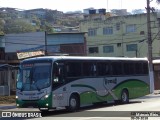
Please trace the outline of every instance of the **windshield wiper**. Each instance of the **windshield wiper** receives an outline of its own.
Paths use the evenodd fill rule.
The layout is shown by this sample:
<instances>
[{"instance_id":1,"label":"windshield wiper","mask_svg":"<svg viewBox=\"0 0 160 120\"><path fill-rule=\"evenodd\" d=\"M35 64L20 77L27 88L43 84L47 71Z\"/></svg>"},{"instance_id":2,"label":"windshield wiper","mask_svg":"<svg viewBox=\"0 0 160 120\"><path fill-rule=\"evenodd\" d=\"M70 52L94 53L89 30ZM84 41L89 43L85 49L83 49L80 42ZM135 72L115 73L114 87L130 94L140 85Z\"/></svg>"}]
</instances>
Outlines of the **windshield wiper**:
<instances>
[{"instance_id":1,"label":"windshield wiper","mask_svg":"<svg viewBox=\"0 0 160 120\"><path fill-rule=\"evenodd\" d=\"M37 85L35 81L35 85L38 91L40 91L40 89Z\"/></svg>"}]
</instances>

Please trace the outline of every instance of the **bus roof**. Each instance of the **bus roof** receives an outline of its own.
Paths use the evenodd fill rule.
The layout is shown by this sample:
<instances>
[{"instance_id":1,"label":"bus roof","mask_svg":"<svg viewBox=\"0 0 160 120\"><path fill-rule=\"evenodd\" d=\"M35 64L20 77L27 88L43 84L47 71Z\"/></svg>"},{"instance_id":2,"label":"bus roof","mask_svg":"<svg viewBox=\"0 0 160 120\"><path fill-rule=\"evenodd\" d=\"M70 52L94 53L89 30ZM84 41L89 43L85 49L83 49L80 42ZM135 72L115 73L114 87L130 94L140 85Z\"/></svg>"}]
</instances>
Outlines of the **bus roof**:
<instances>
[{"instance_id":1,"label":"bus roof","mask_svg":"<svg viewBox=\"0 0 160 120\"><path fill-rule=\"evenodd\" d=\"M32 60L30 61L35 60L48 60L46 59L55 60L63 60L61 59L66 60L123 60L138 61L148 61L148 59L146 58L134 58L120 57L97 57L83 56L45 56L41 57L29 58L22 61L28 61Z\"/></svg>"},{"instance_id":2,"label":"bus roof","mask_svg":"<svg viewBox=\"0 0 160 120\"><path fill-rule=\"evenodd\" d=\"M158 60L153 60L153 64L159 64L160 63L160 59L156 59Z\"/></svg>"}]
</instances>

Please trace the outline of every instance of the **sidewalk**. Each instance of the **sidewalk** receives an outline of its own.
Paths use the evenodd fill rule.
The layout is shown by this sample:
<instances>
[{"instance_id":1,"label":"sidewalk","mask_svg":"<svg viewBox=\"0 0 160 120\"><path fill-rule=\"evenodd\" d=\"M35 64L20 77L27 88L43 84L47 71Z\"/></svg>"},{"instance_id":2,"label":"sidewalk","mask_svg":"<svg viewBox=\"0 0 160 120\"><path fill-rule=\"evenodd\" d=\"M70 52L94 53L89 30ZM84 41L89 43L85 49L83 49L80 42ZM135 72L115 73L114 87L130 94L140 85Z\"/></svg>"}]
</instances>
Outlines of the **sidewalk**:
<instances>
[{"instance_id":1,"label":"sidewalk","mask_svg":"<svg viewBox=\"0 0 160 120\"><path fill-rule=\"evenodd\" d=\"M16 104L12 103L13 104L0 104L0 110L12 109L16 108Z\"/></svg>"},{"instance_id":2,"label":"sidewalk","mask_svg":"<svg viewBox=\"0 0 160 120\"><path fill-rule=\"evenodd\" d=\"M148 95L138 98L130 100L131 101L139 101L137 100L143 101L147 100L153 98L151 99L155 98L155 99L159 98L160 100L160 90L155 90L154 93ZM10 104L0 104L0 110L12 109L16 108L16 104L14 103Z\"/></svg>"},{"instance_id":3,"label":"sidewalk","mask_svg":"<svg viewBox=\"0 0 160 120\"><path fill-rule=\"evenodd\" d=\"M154 90L154 94L160 94L160 90Z\"/></svg>"}]
</instances>

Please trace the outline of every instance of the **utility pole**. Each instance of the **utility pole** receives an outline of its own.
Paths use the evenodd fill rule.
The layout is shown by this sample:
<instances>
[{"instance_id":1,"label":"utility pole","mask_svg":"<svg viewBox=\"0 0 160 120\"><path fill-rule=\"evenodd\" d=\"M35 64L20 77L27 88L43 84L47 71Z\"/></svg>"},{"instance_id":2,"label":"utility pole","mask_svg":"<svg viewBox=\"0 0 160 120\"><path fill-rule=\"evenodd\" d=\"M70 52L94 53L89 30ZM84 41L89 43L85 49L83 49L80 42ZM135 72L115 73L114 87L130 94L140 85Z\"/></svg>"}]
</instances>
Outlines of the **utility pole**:
<instances>
[{"instance_id":1,"label":"utility pole","mask_svg":"<svg viewBox=\"0 0 160 120\"><path fill-rule=\"evenodd\" d=\"M150 9L151 11L150 6L150 0L147 0L147 9L146 7L147 11L147 26L148 34L147 32L148 38L148 56L149 66L149 70L150 84L150 93L153 93L154 91L154 81L153 70L152 55L152 41L151 30L151 26L150 22L151 24L150 19Z\"/></svg>"},{"instance_id":2,"label":"utility pole","mask_svg":"<svg viewBox=\"0 0 160 120\"><path fill-rule=\"evenodd\" d=\"M47 56L47 32L45 30L45 56Z\"/></svg>"}]
</instances>

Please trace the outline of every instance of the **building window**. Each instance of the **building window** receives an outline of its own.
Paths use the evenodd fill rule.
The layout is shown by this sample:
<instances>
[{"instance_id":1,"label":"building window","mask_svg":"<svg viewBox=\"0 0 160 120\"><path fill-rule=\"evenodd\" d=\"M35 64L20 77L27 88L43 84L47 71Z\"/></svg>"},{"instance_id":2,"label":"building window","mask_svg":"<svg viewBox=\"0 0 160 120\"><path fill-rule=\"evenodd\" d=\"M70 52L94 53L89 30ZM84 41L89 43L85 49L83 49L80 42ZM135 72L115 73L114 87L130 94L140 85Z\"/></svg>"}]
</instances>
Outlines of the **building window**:
<instances>
[{"instance_id":1,"label":"building window","mask_svg":"<svg viewBox=\"0 0 160 120\"><path fill-rule=\"evenodd\" d=\"M103 52L106 53L110 53L114 52L114 47L112 46L103 46Z\"/></svg>"},{"instance_id":2,"label":"building window","mask_svg":"<svg viewBox=\"0 0 160 120\"><path fill-rule=\"evenodd\" d=\"M129 33L137 31L136 30L136 25L134 24L130 25L127 25L126 28L126 33Z\"/></svg>"},{"instance_id":3,"label":"building window","mask_svg":"<svg viewBox=\"0 0 160 120\"><path fill-rule=\"evenodd\" d=\"M121 47L121 43L117 43L117 47Z\"/></svg>"},{"instance_id":4,"label":"building window","mask_svg":"<svg viewBox=\"0 0 160 120\"><path fill-rule=\"evenodd\" d=\"M120 30L120 23L116 23L116 29L117 31Z\"/></svg>"},{"instance_id":5,"label":"building window","mask_svg":"<svg viewBox=\"0 0 160 120\"><path fill-rule=\"evenodd\" d=\"M144 35L146 33L144 31L140 31L140 35Z\"/></svg>"},{"instance_id":6,"label":"building window","mask_svg":"<svg viewBox=\"0 0 160 120\"><path fill-rule=\"evenodd\" d=\"M113 28L111 27L107 27L103 28L103 34L105 35L109 35L113 34Z\"/></svg>"},{"instance_id":7,"label":"building window","mask_svg":"<svg viewBox=\"0 0 160 120\"><path fill-rule=\"evenodd\" d=\"M137 44L128 44L130 45L126 45L127 51L137 51Z\"/></svg>"},{"instance_id":8,"label":"building window","mask_svg":"<svg viewBox=\"0 0 160 120\"><path fill-rule=\"evenodd\" d=\"M88 36L96 36L97 34L97 29L88 29Z\"/></svg>"},{"instance_id":9,"label":"building window","mask_svg":"<svg viewBox=\"0 0 160 120\"><path fill-rule=\"evenodd\" d=\"M89 49L89 53L98 53L98 47L90 47Z\"/></svg>"}]
</instances>

